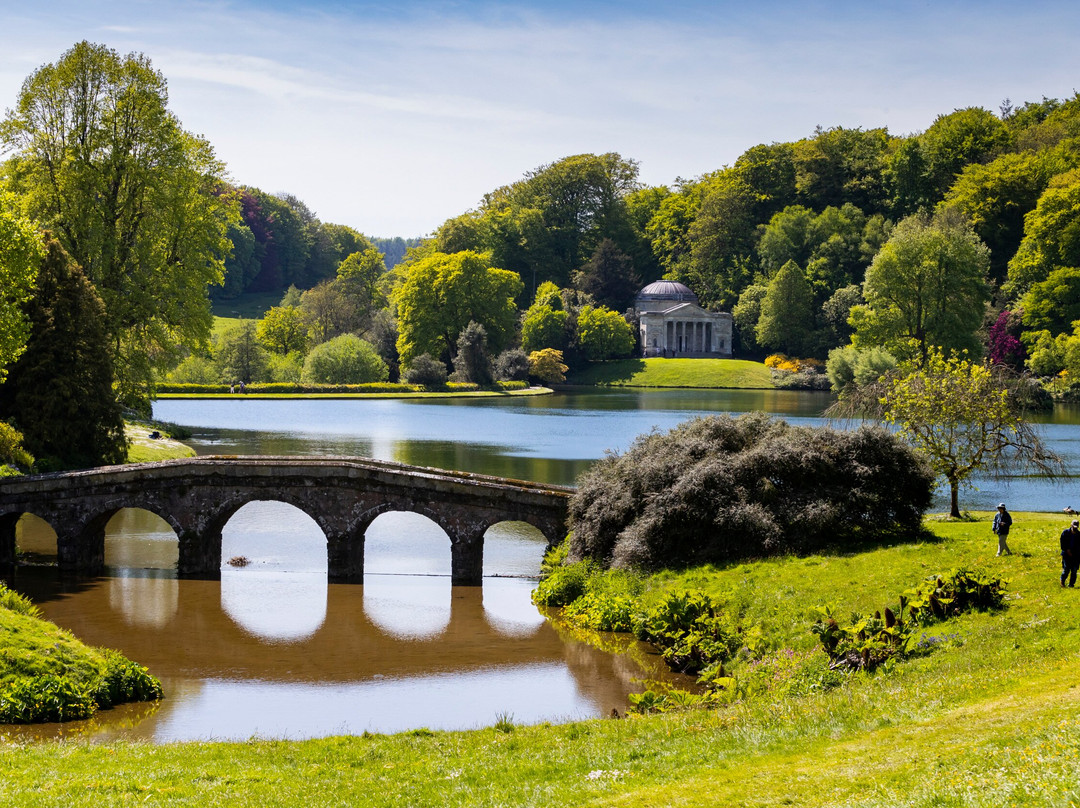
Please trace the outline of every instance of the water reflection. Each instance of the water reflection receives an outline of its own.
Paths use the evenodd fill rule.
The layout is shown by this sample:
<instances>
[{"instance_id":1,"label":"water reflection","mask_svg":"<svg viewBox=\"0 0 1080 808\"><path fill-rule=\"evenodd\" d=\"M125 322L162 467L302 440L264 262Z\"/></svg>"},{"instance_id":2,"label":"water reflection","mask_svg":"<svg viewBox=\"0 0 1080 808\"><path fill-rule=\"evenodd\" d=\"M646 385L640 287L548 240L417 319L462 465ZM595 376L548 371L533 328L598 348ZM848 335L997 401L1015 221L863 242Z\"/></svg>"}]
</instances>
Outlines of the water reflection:
<instances>
[{"instance_id":1,"label":"water reflection","mask_svg":"<svg viewBox=\"0 0 1080 808\"><path fill-rule=\"evenodd\" d=\"M488 579L483 587L450 587L447 577L376 575L377 586L388 583L382 595L372 595L371 586L329 585L318 575L274 572L225 574L220 582L169 579L160 576L69 581L44 568L23 568L12 584L38 604L46 616L92 645L113 647L146 665L164 681L167 697L157 711L125 707L99 716L87 732L104 737L148 738L161 741L196 738L313 737L344 731L391 731L418 726L464 728L490 723L498 712L511 712L520 723L597 716L627 709L627 693L642 690L642 679L672 679L656 656L614 656L560 636L528 602L534 582L516 578ZM36 737L52 736L57 727L11 730ZM298 577L306 580L291 592L277 588ZM133 724L132 710L146 717Z\"/></svg>"},{"instance_id":2,"label":"water reflection","mask_svg":"<svg viewBox=\"0 0 1080 808\"><path fill-rule=\"evenodd\" d=\"M448 536L432 522L417 514L385 513L372 526L366 546L368 573L364 586L327 584L325 539L312 519L282 503L254 503L238 511L224 531L226 554L245 555L253 562L241 568L224 564L220 581L178 580L172 570L116 567L116 561L151 564L160 561L162 546L176 547L176 538L154 515L136 511L110 522L105 540L112 549L107 577L71 580L46 567L20 567L11 585L29 596L47 617L92 645L117 648L161 677L168 698L159 706L128 705L76 724L4 729L0 736L53 737L75 733L101 739L128 738L162 741L200 738L313 737L341 732L392 731L416 727L469 728L492 723L498 713L511 713L522 723L601 716L627 707L627 693L643 690L643 679L673 679L657 656L635 651L634 657L613 655L560 636L529 601L536 573L546 542L532 526L508 522L491 528L485 538L485 574L483 587L451 586Z\"/></svg>"},{"instance_id":3,"label":"water reflection","mask_svg":"<svg viewBox=\"0 0 1080 808\"><path fill-rule=\"evenodd\" d=\"M421 577L397 575L382 575L365 572L365 581L363 587L363 610L367 617L376 628L396 638L406 640L437 638L446 631L451 619L451 597L452 587L449 577Z\"/></svg>"},{"instance_id":4,"label":"water reflection","mask_svg":"<svg viewBox=\"0 0 1080 808\"><path fill-rule=\"evenodd\" d=\"M105 546L105 565L112 568L175 569L179 552L177 537L169 524L156 514L142 509L126 508L120 510L111 517L106 527Z\"/></svg>"},{"instance_id":5,"label":"water reflection","mask_svg":"<svg viewBox=\"0 0 1080 808\"><path fill-rule=\"evenodd\" d=\"M179 602L179 583L171 573L154 575L146 571L134 571L124 570L118 572L118 577L107 578L109 605L112 610L119 613L128 625L141 628L164 629L176 618Z\"/></svg>"}]
</instances>

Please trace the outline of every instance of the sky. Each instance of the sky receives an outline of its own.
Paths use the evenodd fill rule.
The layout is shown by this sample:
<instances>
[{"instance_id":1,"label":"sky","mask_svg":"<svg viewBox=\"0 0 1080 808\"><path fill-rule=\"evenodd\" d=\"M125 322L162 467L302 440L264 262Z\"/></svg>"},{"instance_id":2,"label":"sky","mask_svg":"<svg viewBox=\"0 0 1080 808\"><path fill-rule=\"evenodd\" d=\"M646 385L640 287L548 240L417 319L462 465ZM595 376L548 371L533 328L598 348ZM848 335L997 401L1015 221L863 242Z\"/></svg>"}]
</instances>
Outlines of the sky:
<instances>
[{"instance_id":1,"label":"sky","mask_svg":"<svg viewBox=\"0 0 1080 808\"><path fill-rule=\"evenodd\" d=\"M975 105L997 112L1001 103L1071 97L1080 87L1080 2L1051 1L763 0L756 2L607 0L496 2L408 0L400 2L253 0L0 1L0 110L14 107L23 78L83 39L148 56L169 82L170 106L186 129L205 136L226 164L232 182L297 195L326 222L346 224L370 236L420 236L481 203L484 193L518 180L527 172L571 154L617 152L640 163L640 182L658 186L719 169L756 144L798 140L820 127L886 127L895 135L924 131L938 115Z\"/></svg>"}]
</instances>

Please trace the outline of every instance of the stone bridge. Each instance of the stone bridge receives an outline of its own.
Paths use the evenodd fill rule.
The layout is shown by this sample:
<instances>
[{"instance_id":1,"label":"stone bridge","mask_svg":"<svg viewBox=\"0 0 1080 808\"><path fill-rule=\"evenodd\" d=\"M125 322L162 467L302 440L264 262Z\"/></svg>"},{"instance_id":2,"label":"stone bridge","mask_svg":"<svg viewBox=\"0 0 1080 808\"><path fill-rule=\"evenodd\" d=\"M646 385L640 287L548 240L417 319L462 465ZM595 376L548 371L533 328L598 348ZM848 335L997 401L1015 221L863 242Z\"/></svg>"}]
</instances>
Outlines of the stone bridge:
<instances>
[{"instance_id":1,"label":"stone bridge","mask_svg":"<svg viewBox=\"0 0 1080 808\"><path fill-rule=\"evenodd\" d=\"M252 501L280 501L297 507L317 523L327 539L328 578L335 582L363 582L364 532L377 516L394 510L421 513L436 522L451 538L452 582L458 585L479 585L482 579L484 534L491 525L506 521L523 521L536 527L552 546L565 536L570 488L351 457L272 457L212 456L42 475L0 479L0 564L14 564L16 553L16 523L27 512L47 521L57 533L58 564L62 571L93 575L104 569L105 527L114 514L125 508L141 508L156 514L172 526L179 540L178 574L186 577L209 578L220 576L223 528L237 510Z\"/></svg>"}]
</instances>

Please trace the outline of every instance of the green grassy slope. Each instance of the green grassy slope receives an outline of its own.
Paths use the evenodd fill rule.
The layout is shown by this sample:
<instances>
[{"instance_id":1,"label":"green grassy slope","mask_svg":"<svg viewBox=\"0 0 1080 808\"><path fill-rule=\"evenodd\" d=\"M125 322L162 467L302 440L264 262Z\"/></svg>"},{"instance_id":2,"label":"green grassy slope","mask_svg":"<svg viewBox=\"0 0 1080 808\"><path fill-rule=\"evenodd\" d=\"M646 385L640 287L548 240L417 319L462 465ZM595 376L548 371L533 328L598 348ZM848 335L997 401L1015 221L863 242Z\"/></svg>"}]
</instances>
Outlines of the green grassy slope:
<instances>
[{"instance_id":1,"label":"green grassy slope","mask_svg":"<svg viewBox=\"0 0 1080 808\"><path fill-rule=\"evenodd\" d=\"M808 609L819 604L866 611L894 603L898 592L932 573L966 565L1004 573L1010 581L1006 610L955 617L928 630L939 639L931 652L874 675L853 675L841 688L794 698L763 697L711 711L547 726L341 738L299 742L86 745L72 742L26 746L0 745L0 800L15 805L99 805L143 801L157 805L371 805L388 806L601 805L624 806L975 806L1080 804L1080 591L1058 587L1057 535L1065 521L1058 516L1018 513L1011 542L1015 555L998 559L987 513L976 522L929 523L933 538L844 555L771 560L660 577L656 585L693 585L718 593L751 621L764 623L775 648L813 648Z\"/></svg>"},{"instance_id":2,"label":"green grassy slope","mask_svg":"<svg viewBox=\"0 0 1080 808\"><path fill-rule=\"evenodd\" d=\"M762 389L773 389L771 371L761 363L747 360L728 359L640 358L604 362L591 364L568 376L567 384L648 387Z\"/></svg>"}]
</instances>

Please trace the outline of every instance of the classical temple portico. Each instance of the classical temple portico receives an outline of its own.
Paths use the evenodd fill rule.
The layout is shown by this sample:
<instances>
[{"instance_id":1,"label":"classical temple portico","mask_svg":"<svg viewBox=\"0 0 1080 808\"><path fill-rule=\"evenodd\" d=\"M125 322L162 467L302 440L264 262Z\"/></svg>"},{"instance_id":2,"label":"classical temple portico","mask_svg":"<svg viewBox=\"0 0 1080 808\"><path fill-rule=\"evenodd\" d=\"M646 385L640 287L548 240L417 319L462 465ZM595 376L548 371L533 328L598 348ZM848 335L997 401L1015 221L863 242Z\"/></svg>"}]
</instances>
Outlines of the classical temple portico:
<instances>
[{"instance_id":1,"label":"classical temple portico","mask_svg":"<svg viewBox=\"0 0 1080 808\"><path fill-rule=\"evenodd\" d=\"M732 319L729 313L710 312L700 307L695 294L687 287L674 281L657 281L647 286L639 292L635 307L639 316L641 345L644 356L727 357L732 356Z\"/></svg>"}]
</instances>

